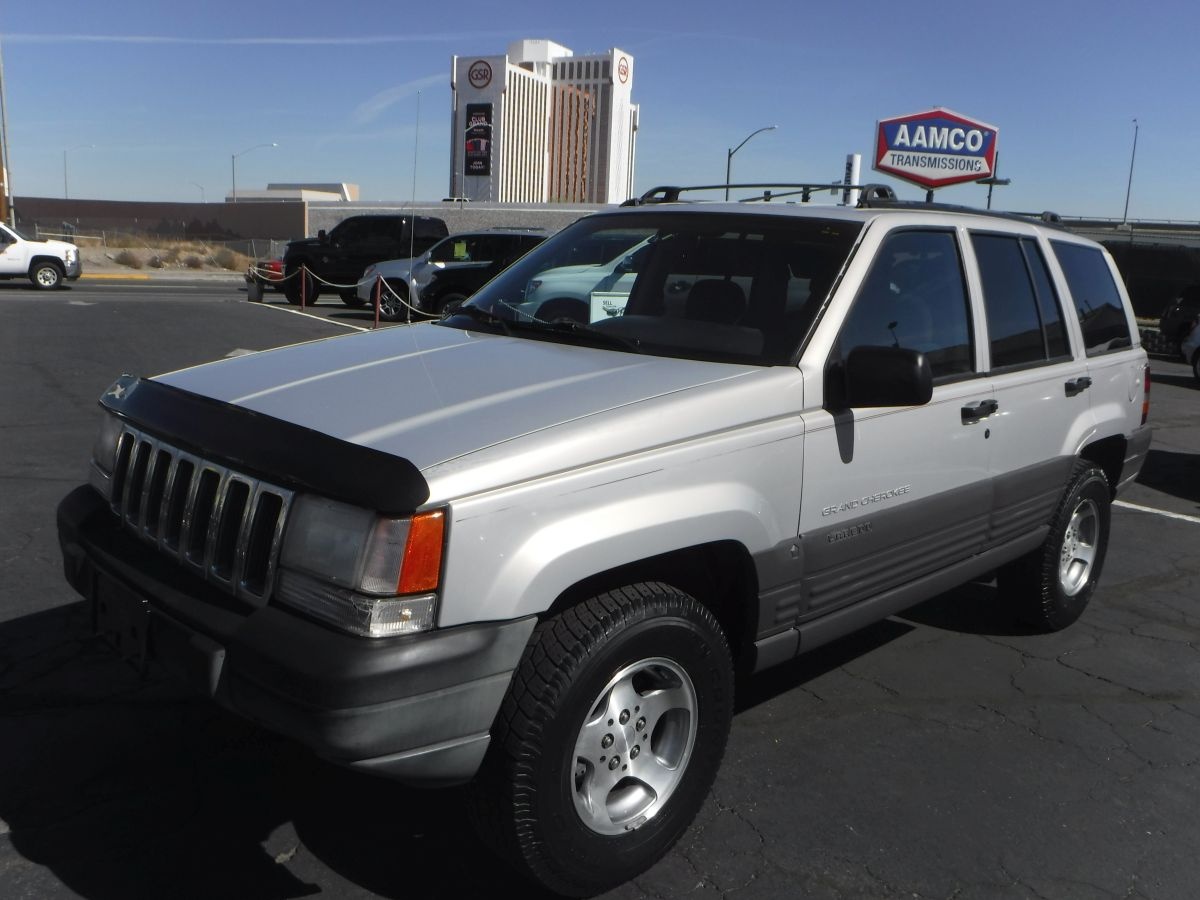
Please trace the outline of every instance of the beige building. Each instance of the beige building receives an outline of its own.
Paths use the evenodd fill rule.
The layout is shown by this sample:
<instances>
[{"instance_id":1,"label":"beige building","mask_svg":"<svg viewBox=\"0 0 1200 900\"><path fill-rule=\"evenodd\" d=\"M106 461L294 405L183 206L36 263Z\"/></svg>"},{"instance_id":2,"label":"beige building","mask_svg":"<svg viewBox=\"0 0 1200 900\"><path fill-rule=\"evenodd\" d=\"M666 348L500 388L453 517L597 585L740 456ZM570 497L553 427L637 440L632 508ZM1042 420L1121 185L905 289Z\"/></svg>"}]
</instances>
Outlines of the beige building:
<instances>
[{"instance_id":1,"label":"beige building","mask_svg":"<svg viewBox=\"0 0 1200 900\"><path fill-rule=\"evenodd\" d=\"M638 109L632 102L633 56L616 48L596 55L577 56L569 49L548 40L525 40L512 43L505 55L452 58L452 133L450 195L478 201L619 203L632 196Z\"/></svg>"}]
</instances>

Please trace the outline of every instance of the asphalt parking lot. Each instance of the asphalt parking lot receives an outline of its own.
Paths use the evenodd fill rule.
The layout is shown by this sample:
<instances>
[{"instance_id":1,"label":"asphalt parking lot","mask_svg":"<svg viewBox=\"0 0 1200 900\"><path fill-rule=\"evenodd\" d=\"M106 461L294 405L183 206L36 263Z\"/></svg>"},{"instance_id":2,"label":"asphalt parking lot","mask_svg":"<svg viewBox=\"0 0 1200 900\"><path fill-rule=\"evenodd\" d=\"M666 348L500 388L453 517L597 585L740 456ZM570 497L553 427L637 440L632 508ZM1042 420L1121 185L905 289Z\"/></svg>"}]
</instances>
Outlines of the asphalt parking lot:
<instances>
[{"instance_id":1,"label":"asphalt parking lot","mask_svg":"<svg viewBox=\"0 0 1200 900\"><path fill-rule=\"evenodd\" d=\"M971 584L740 685L738 709L723 769L698 821L664 862L610 898L1195 898L1200 892L1200 495L1200 387L1183 364L1155 359L1152 416L1157 434L1144 475L1114 509L1112 539L1101 588L1081 621L1060 635L1030 635L1017 626L988 584ZM153 669L141 676L88 635L85 610L62 576L53 512L59 499L85 478L100 393L118 373L152 374L230 355L371 327L370 314L324 298L313 316L298 315L269 292L266 304L247 304L240 281L80 285L51 295L0 283L0 805L0 896L7 898L245 897L422 898L530 896L480 846L465 820L457 792L418 792L335 768L296 746L193 698Z\"/></svg>"}]
</instances>

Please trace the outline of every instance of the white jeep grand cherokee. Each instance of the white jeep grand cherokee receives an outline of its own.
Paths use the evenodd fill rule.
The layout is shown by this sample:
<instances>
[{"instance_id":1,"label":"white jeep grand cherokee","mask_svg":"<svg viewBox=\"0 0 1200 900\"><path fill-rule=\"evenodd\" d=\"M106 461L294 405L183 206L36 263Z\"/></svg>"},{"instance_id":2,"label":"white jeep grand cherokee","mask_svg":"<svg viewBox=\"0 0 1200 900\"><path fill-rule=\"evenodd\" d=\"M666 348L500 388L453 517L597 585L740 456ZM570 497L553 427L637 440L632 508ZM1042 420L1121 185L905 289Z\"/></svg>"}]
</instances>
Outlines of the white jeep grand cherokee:
<instances>
[{"instance_id":1,"label":"white jeep grand cherokee","mask_svg":"<svg viewBox=\"0 0 1200 900\"><path fill-rule=\"evenodd\" d=\"M1111 260L1098 244L1037 221L878 198L857 209L773 203L650 203L584 218L529 253L447 320L300 345L149 378L122 377L106 392L90 482L63 499L58 519L67 575L126 654L157 661L224 705L347 765L416 784L472 783L481 833L522 872L564 894L589 895L632 877L659 859L687 828L713 782L729 732L736 671L757 672L991 571L1016 615L1038 629L1063 629L1082 613L1102 574L1113 495L1137 474L1148 449L1148 370L1127 296ZM529 300L529 286L597 241L646 245L633 279L605 281L589 323L573 322ZM383 403L346 403L369 382L404 385Z\"/></svg>"}]
</instances>

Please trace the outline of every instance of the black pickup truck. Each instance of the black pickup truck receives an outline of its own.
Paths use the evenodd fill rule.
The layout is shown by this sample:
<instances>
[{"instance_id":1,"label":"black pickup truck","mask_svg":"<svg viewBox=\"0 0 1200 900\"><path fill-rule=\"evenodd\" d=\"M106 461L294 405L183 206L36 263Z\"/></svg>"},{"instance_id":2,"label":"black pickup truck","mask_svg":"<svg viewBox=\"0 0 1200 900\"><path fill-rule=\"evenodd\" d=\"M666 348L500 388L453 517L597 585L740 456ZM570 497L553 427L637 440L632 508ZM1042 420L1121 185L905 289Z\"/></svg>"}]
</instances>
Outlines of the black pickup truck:
<instances>
[{"instance_id":1,"label":"black pickup truck","mask_svg":"<svg viewBox=\"0 0 1200 900\"><path fill-rule=\"evenodd\" d=\"M449 233L445 222L437 217L390 215L360 215L346 218L327 233L321 229L316 237L290 242L286 248L283 261L285 279L284 292L289 302L299 305L303 296L306 305L313 303L323 290L336 290L328 285L344 286L336 289L345 305L353 307L361 305L354 286L367 266L386 260L418 256ZM304 276L295 274L304 266Z\"/></svg>"}]
</instances>

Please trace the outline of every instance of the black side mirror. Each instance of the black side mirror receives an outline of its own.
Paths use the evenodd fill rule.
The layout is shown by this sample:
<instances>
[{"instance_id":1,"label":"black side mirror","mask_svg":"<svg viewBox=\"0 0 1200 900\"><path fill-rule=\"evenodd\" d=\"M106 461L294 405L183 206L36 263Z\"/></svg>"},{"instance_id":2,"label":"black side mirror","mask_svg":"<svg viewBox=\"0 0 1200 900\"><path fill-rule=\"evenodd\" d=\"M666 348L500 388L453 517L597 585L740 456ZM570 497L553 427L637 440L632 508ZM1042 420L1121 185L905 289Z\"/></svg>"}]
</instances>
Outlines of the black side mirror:
<instances>
[{"instance_id":1,"label":"black side mirror","mask_svg":"<svg viewBox=\"0 0 1200 900\"><path fill-rule=\"evenodd\" d=\"M325 243L328 241L328 237L327 233L325 229L320 229L317 234L317 238L321 243Z\"/></svg>"},{"instance_id":2,"label":"black side mirror","mask_svg":"<svg viewBox=\"0 0 1200 900\"><path fill-rule=\"evenodd\" d=\"M881 346L858 346L850 351L843 368L845 378L843 402L844 407L882 407L923 405L932 398L932 373L927 359L922 352L904 348Z\"/></svg>"}]
</instances>

